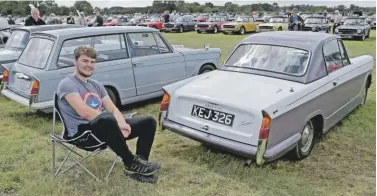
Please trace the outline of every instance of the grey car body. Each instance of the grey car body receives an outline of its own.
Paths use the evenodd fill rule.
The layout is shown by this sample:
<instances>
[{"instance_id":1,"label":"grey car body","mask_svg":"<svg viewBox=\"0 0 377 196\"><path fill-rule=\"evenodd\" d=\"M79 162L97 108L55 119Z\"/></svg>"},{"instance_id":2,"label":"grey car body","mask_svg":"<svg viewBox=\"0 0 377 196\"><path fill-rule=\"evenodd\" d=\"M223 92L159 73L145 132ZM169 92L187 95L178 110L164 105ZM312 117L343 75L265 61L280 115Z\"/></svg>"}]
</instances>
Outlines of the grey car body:
<instances>
[{"instance_id":1,"label":"grey car body","mask_svg":"<svg viewBox=\"0 0 377 196\"><path fill-rule=\"evenodd\" d=\"M305 31L322 32L330 33L331 27L328 23L328 21L326 17L322 16L310 16L305 19L305 25L302 30Z\"/></svg>"},{"instance_id":2,"label":"grey car body","mask_svg":"<svg viewBox=\"0 0 377 196\"><path fill-rule=\"evenodd\" d=\"M221 54L220 49L216 48L191 49L185 48L172 48L160 32L152 28L142 27L127 27L115 26L113 27L103 27L91 28L89 32L81 29L63 29L33 33L26 47L18 60L12 67L8 68L7 64L3 65L8 71L9 75L1 92L5 96L14 101L27 106L35 110L50 112L53 104L53 93L62 79L74 72L74 58L73 51L77 46L88 45L95 47L97 51L97 58L93 78L103 83L114 103L120 105L157 97L162 95L162 86L217 68ZM35 55L28 49L39 50L40 56L36 59L30 59ZM38 84L38 92L34 93L33 88ZM42 49L40 45L44 45Z\"/></svg>"},{"instance_id":3,"label":"grey car body","mask_svg":"<svg viewBox=\"0 0 377 196\"><path fill-rule=\"evenodd\" d=\"M165 23L163 25L165 32L179 32L181 33L185 31L194 31L195 29L196 22L194 21L194 17L191 15L186 15L179 17L176 21Z\"/></svg>"},{"instance_id":4,"label":"grey car body","mask_svg":"<svg viewBox=\"0 0 377 196\"><path fill-rule=\"evenodd\" d=\"M31 34L31 33L43 31L59 29L68 28L77 28L82 27L84 26L76 25L41 25L37 26L24 26L12 28L12 34L4 48L0 48L0 65L3 64L7 64L11 63L16 62L26 45L28 41ZM1 65L0 68L0 79L2 78L2 74L4 70L4 69Z\"/></svg>"},{"instance_id":5,"label":"grey car body","mask_svg":"<svg viewBox=\"0 0 377 196\"><path fill-rule=\"evenodd\" d=\"M346 39L350 39L359 38L357 39L365 40L365 38L369 38L371 29L371 27L367 22L366 17L350 16L345 20L343 24L335 29L335 34L337 34ZM355 23L349 24L348 21L358 21Z\"/></svg>"},{"instance_id":6,"label":"grey car body","mask_svg":"<svg viewBox=\"0 0 377 196\"><path fill-rule=\"evenodd\" d=\"M305 32L289 32L265 32L248 36L238 44L222 66L217 70L162 87L165 93L161 106L159 118L163 128L208 145L217 147L251 159L255 159L258 165L275 160L290 151L300 150L303 141L312 141L305 155L309 155L312 148L314 135L327 132L349 113L365 102L367 91L371 84L374 61L372 56L364 55L353 58L349 58L340 36L325 33ZM254 68L253 62L260 62L269 69ZM287 50L292 51L292 55L298 57L297 61L285 54ZM283 63L287 62L286 67L280 67L276 60ZM279 48L280 53L272 52L272 48ZM239 62L245 63L245 66L237 66ZM256 47L252 52L250 48L243 49L245 47ZM284 69L284 71L274 71L274 69ZM233 58L240 59L233 63ZM312 123L312 128L305 129Z\"/></svg>"}]
</instances>

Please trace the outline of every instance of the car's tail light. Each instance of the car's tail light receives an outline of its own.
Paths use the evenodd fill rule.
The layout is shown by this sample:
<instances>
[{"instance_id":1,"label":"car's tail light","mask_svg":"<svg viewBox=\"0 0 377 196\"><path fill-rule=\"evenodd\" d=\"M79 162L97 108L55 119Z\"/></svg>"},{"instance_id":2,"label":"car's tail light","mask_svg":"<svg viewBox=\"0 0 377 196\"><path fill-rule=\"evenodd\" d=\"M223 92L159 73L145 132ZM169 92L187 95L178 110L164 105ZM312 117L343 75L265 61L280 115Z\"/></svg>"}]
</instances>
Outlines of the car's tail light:
<instances>
[{"instance_id":1,"label":"car's tail light","mask_svg":"<svg viewBox=\"0 0 377 196\"><path fill-rule=\"evenodd\" d=\"M37 95L39 90L39 83L36 79L32 84L31 95Z\"/></svg>"},{"instance_id":2,"label":"car's tail light","mask_svg":"<svg viewBox=\"0 0 377 196\"><path fill-rule=\"evenodd\" d=\"M3 73L2 83L4 83L8 82L9 76L9 71L7 70L6 69Z\"/></svg>"},{"instance_id":3,"label":"car's tail light","mask_svg":"<svg viewBox=\"0 0 377 196\"><path fill-rule=\"evenodd\" d=\"M262 123L259 134L259 139L267 139L269 137L269 133L271 121L271 119L268 114L264 111L262 111L263 119L262 118Z\"/></svg>"},{"instance_id":4,"label":"car's tail light","mask_svg":"<svg viewBox=\"0 0 377 196\"><path fill-rule=\"evenodd\" d=\"M165 92L161 103L160 110L161 111L166 111L168 108L170 101L170 96L169 94Z\"/></svg>"}]
</instances>

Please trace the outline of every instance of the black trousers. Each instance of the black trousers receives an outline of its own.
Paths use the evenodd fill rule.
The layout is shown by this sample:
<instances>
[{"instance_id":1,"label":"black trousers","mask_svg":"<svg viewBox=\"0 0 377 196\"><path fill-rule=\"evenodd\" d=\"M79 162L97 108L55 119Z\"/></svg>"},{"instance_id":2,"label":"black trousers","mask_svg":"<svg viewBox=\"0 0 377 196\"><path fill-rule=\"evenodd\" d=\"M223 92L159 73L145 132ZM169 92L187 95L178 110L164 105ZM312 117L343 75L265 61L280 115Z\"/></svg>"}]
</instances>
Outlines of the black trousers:
<instances>
[{"instance_id":1,"label":"black trousers","mask_svg":"<svg viewBox=\"0 0 377 196\"><path fill-rule=\"evenodd\" d=\"M91 130L93 134L101 141L106 143L117 155L121 157L125 165L129 166L133 162L134 156L127 146L126 141L138 137L136 154L141 156L148 161L151 150L155 135L156 127L156 122L153 117L148 116L144 117L137 117L125 120L130 125L131 129L131 134L125 139L123 135L113 114L108 112L104 112L87 124L79 125L78 132L72 137L77 137L87 130ZM88 139L77 144L79 146L93 146L99 143L92 137L88 137Z\"/></svg>"},{"instance_id":2,"label":"black trousers","mask_svg":"<svg viewBox=\"0 0 377 196\"><path fill-rule=\"evenodd\" d=\"M334 23L332 31L333 29L333 32L331 33L335 34L335 28L342 25L339 23Z\"/></svg>"}]
</instances>

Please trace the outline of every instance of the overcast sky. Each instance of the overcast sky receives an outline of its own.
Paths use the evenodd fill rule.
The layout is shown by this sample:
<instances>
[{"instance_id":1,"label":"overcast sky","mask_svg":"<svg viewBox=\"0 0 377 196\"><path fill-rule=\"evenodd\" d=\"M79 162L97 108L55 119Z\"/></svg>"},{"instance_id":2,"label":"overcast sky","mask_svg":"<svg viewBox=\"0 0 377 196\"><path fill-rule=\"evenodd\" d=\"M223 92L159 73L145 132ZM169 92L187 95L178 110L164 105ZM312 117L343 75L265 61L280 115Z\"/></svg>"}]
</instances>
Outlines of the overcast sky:
<instances>
[{"instance_id":1,"label":"overcast sky","mask_svg":"<svg viewBox=\"0 0 377 196\"><path fill-rule=\"evenodd\" d=\"M300 4L321 5L334 6L342 4L348 6L351 4L354 4L359 6L372 7L376 6L376 0L360 1L343 1L339 0L325 1L306 0L298 1L276 0L257 1L243 0L185 0L185 2L197 2L203 4L207 2L210 2L217 6L223 5L227 2L230 1L236 4L242 5L246 4L259 3L270 3L277 2L279 5L284 6L294 4ZM100 8L116 6L129 7L143 7L152 5L153 0L105 0L107 1L101 0L86 0L91 3L93 7L100 7ZM70 6L74 6L73 5L75 1L69 0L56 0L54 1L60 5Z\"/></svg>"}]
</instances>

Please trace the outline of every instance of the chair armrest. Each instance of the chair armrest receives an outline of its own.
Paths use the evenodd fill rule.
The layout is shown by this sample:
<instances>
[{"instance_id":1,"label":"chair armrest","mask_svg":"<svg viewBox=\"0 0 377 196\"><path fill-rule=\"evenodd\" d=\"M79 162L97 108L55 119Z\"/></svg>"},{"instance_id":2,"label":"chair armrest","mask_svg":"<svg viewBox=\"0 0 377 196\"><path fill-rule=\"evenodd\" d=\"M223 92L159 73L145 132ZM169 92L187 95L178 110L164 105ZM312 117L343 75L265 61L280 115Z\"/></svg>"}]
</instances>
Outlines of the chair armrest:
<instances>
[{"instance_id":1,"label":"chair armrest","mask_svg":"<svg viewBox=\"0 0 377 196\"><path fill-rule=\"evenodd\" d=\"M136 112L132 112L134 113L124 113L123 116L125 119L130 118L131 118L136 114L138 113Z\"/></svg>"}]
</instances>

